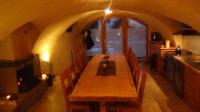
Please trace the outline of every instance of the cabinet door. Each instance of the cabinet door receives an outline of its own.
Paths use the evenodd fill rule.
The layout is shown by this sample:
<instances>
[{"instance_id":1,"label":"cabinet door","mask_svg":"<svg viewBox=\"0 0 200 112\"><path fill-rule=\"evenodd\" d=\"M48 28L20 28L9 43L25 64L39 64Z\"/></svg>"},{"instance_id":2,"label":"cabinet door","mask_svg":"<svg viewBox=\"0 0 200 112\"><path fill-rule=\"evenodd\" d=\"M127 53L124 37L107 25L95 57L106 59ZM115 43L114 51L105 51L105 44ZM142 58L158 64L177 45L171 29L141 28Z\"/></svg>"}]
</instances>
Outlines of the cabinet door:
<instances>
[{"instance_id":1,"label":"cabinet door","mask_svg":"<svg viewBox=\"0 0 200 112\"><path fill-rule=\"evenodd\" d=\"M173 62L174 61L166 58L165 59L164 68L164 72L165 76L169 79L169 81L173 83L174 81L174 77L175 63Z\"/></svg>"},{"instance_id":2,"label":"cabinet door","mask_svg":"<svg viewBox=\"0 0 200 112\"><path fill-rule=\"evenodd\" d=\"M180 98L183 98L183 87L184 73L183 65L179 62L177 61L176 63L174 75L174 87L175 91Z\"/></svg>"},{"instance_id":3,"label":"cabinet door","mask_svg":"<svg viewBox=\"0 0 200 112\"><path fill-rule=\"evenodd\" d=\"M187 102L199 111L200 111L200 107L199 109L200 105L200 74L194 71L187 67L185 68L184 81L184 97Z\"/></svg>"}]
</instances>

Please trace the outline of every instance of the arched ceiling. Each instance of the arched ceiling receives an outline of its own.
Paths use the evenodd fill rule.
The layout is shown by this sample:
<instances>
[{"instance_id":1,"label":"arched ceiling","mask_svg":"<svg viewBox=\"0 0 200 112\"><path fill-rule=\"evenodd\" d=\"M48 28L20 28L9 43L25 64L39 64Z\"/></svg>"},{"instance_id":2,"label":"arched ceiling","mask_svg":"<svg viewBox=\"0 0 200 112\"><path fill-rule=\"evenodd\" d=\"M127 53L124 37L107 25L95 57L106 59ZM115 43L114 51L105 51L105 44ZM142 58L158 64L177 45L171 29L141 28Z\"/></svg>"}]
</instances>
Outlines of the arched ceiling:
<instances>
[{"instance_id":1,"label":"arched ceiling","mask_svg":"<svg viewBox=\"0 0 200 112\"><path fill-rule=\"evenodd\" d=\"M1 20L0 27L0 33L1 35L0 40L20 26L30 21L34 22L37 27L42 30L49 24L64 17L87 12L89 11L100 10L104 9L109 5L110 0L33 0L10 0L4 1L6 0L0 0L0 11L1 15L0 16ZM133 12L137 11L142 13L143 12L154 15L159 15L174 19L185 23L200 31L200 7L199 9L200 4L200 0L155 0L151 1L147 0L112 0L111 8L113 9Z\"/></svg>"},{"instance_id":2,"label":"arched ceiling","mask_svg":"<svg viewBox=\"0 0 200 112\"><path fill-rule=\"evenodd\" d=\"M55 22L55 23L48 25L38 38L33 48L33 53L41 54L43 53L47 53L48 51L49 55L53 52L52 50L54 49L52 49L58 38L61 37L61 36L72 23L74 23L79 20L92 14L100 12L98 11L90 11L92 12L88 12L83 14L79 13L81 14L77 14L69 17L66 17L60 20Z\"/></svg>"},{"instance_id":3,"label":"arched ceiling","mask_svg":"<svg viewBox=\"0 0 200 112\"><path fill-rule=\"evenodd\" d=\"M33 52L36 53L40 54L48 52L49 53L51 53L53 49L52 48L57 39L65 32L66 28L68 28L72 23L77 22L80 24L84 25L83 26L88 23L95 19L103 16L104 15L104 11L102 10L96 10L98 11L93 11L82 14L79 14L64 18L58 21L53 24L51 24L43 31L38 40L37 40L33 49ZM165 24L161 21L164 19L160 18L156 18L153 16L148 14L132 12L128 12L124 11L114 10L114 12L113 12L115 15L132 17L143 22L152 27L154 27L164 34L166 36L170 36L172 28L169 28L172 26L168 25L167 23L172 22L174 21L170 20L170 21L165 20L166 24Z\"/></svg>"},{"instance_id":4,"label":"arched ceiling","mask_svg":"<svg viewBox=\"0 0 200 112\"><path fill-rule=\"evenodd\" d=\"M144 24L148 26L150 26L154 29L155 29L160 32L164 34L166 35L164 36L168 36L170 35L180 27L180 23L176 23L178 22L171 19L161 17L157 15L148 14L144 13L132 12L124 11L114 10L112 15L110 16L124 17L131 18L143 23ZM99 19L100 18L105 18L105 15L103 11L101 11L101 12L93 14L91 14L91 15L81 19L79 22L80 25L81 23L81 28L83 28L87 26L89 24L95 20Z\"/></svg>"},{"instance_id":5,"label":"arched ceiling","mask_svg":"<svg viewBox=\"0 0 200 112\"><path fill-rule=\"evenodd\" d=\"M28 22L34 23L38 29L42 32L34 47L33 51L41 52L45 50L50 49L49 44L55 42L56 38L60 36L65 30L68 26L77 21L81 19L87 22L87 17L95 18L95 14L109 6L110 0L6 0L8 1L2 0L0 3L0 14L1 12L0 19L1 19L0 26L0 42L4 38L10 33L22 25ZM154 27L158 27L161 30L167 32L167 35L177 29L179 24L177 21L183 22L191 26L200 32L200 1L198 0L155 0L151 1L147 0L112 0L111 9L121 11L132 16L137 19L143 21L149 25Z\"/></svg>"}]
</instances>

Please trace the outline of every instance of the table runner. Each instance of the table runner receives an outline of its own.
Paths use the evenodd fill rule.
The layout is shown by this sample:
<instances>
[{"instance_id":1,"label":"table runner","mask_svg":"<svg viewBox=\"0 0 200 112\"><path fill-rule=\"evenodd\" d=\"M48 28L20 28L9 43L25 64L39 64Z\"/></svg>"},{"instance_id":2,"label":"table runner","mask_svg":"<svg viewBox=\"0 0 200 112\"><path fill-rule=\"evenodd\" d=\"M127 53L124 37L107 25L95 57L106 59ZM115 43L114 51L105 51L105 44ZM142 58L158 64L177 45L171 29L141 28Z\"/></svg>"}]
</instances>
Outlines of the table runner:
<instances>
[{"instance_id":1,"label":"table runner","mask_svg":"<svg viewBox=\"0 0 200 112\"><path fill-rule=\"evenodd\" d=\"M98 69L96 75L103 76L117 75L116 74L116 65L115 61L101 61L99 64Z\"/></svg>"}]
</instances>

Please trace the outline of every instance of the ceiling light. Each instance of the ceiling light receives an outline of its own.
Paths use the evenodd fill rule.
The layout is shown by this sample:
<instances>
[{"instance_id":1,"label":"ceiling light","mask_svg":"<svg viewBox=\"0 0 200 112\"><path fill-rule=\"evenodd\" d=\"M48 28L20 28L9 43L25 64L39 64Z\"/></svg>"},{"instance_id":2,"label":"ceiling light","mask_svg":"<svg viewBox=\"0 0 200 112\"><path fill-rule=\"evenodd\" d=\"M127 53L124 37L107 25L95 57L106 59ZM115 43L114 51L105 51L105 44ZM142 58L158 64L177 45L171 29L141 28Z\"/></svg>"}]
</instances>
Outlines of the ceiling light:
<instances>
[{"instance_id":1,"label":"ceiling light","mask_svg":"<svg viewBox=\"0 0 200 112\"><path fill-rule=\"evenodd\" d=\"M104 11L106 15L111 14L113 12L108 8Z\"/></svg>"}]
</instances>

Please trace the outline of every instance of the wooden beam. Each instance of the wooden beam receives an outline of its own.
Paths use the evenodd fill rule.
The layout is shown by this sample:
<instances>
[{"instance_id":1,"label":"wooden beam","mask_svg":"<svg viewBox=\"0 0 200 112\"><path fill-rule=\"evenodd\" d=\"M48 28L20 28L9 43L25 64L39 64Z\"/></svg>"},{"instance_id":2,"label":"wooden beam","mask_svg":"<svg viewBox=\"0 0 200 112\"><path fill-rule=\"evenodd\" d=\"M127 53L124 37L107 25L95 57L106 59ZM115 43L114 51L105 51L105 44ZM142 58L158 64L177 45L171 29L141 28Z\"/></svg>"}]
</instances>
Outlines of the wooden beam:
<instances>
[{"instance_id":1,"label":"wooden beam","mask_svg":"<svg viewBox=\"0 0 200 112\"><path fill-rule=\"evenodd\" d=\"M126 54L126 50L128 49L128 22L126 17L122 17L122 41L123 53Z\"/></svg>"},{"instance_id":2,"label":"wooden beam","mask_svg":"<svg viewBox=\"0 0 200 112\"><path fill-rule=\"evenodd\" d=\"M106 20L107 22L106 18L104 18L102 19L102 23L101 27L102 25L101 29L102 39L101 38L102 42L102 54L105 54L106 52Z\"/></svg>"}]
</instances>

